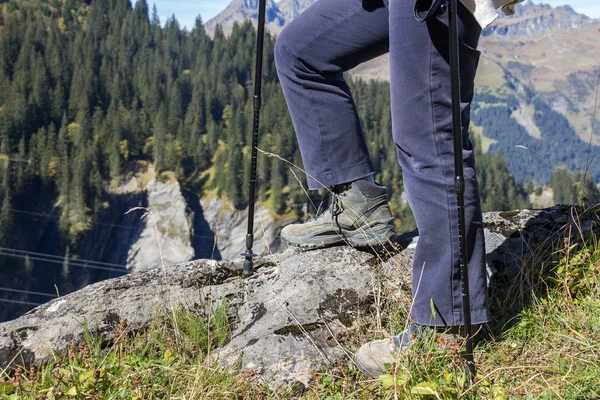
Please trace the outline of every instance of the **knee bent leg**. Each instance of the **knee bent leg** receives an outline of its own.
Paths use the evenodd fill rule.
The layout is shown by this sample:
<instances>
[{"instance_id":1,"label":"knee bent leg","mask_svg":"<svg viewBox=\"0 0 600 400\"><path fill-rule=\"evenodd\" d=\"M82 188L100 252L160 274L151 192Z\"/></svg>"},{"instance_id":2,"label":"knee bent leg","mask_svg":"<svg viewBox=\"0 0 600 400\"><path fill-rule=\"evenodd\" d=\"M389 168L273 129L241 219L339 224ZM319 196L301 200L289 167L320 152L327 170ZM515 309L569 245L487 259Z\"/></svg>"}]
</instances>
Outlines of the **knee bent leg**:
<instances>
[{"instance_id":1,"label":"knee bent leg","mask_svg":"<svg viewBox=\"0 0 600 400\"><path fill-rule=\"evenodd\" d=\"M285 28L277 38L274 48L274 55L276 66L278 71L281 72L285 69L289 68L293 62L292 61L297 57L292 50L295 44L295 37L294 33L291 33L289 29Z\"/></svg>"}]
</instances>

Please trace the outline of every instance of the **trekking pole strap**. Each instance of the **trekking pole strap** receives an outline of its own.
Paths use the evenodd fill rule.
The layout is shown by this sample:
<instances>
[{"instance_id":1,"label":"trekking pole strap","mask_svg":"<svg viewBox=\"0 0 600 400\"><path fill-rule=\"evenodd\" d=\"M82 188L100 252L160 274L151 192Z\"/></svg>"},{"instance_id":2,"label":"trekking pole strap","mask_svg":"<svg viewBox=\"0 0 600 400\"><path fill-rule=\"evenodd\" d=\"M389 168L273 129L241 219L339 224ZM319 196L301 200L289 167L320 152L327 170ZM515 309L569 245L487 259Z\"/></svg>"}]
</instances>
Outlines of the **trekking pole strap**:
<instances>
[{"instance_id":1,"label":"trekking pole strap","mask_svg":"<svg viewBox=\"0 0 600 400\"><path fill-rule=\"evenodd\" d=\"M414 16L417 21L422 22L426 22L443 14L447 10L448 6L446 0L416 0L414 10Z\"/></svg>"}]
</instances>

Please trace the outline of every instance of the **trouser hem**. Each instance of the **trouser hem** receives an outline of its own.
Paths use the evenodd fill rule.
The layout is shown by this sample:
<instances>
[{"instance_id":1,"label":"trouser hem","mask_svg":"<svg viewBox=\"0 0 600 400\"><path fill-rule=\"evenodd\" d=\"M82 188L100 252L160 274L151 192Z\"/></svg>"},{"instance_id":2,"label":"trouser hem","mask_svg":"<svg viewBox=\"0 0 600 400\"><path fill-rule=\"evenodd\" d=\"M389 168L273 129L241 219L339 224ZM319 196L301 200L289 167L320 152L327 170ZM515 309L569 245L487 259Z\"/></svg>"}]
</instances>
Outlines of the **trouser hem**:
<instances>
[{"instance_id":1,"label":"trouser hem","mask_svg":"<svg viewBox=\"0 0 600 400\"><path fill-rule=\"evenodd\" d=\"M443 327L450 326L459 326L464 325L463 315L462 311L454 311L450 319L443 319L447 316L436 316L432 315L431 308L427 310L413 310L412 315L412 322L419 325ZM490 322L489 312L487 308L482 308L478 309L472 309L471 316L472 324L485 324Z\"/></svg>"},{"instance_id":2,"label":"trouser hem","mask_svg":"<svg viewBox=\"0 0 600 400\"><path fill-rule=\"evenodd\" d=\"M309 190L318 190L324 188L346 183L374 174L374 169L371 161L368 160L346 169L318 174L313 174L307 173L307 181Z\"/></svg>"}]
</instances>

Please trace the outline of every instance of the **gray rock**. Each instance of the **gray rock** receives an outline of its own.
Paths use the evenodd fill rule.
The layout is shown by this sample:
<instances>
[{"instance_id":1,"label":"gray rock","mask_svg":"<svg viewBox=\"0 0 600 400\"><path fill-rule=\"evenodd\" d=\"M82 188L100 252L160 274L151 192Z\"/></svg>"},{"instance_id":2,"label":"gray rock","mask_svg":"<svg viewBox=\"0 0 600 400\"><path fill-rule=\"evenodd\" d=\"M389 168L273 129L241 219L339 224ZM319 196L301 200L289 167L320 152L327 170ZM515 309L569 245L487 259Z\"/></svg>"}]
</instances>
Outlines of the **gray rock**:
<instances>
[{"instance_id":1,"label":"gray rock","mask_svg":"<svg viewBox=\"0 0 600 400\"><path fill-rule=\"evenodd\" d=\"M510 16L504 16L483 30L482 36L496 35L509 37L519 35L538 36L551 33L561 29L575 29L584 25L594 23L595 20L576 12L569 6L561 6L553 8L549 5L543 4L535 4L529 1L515 6L515 14Z\"/></svg>"},{"instance_id":2,"label":"gray rock","mask_svg":"<svg viewBox=\"0 0 600 400\"><path fill-rule=\"evenodd\" d=\"M105 341L111 340L115 329L122 320L127 320L128 329L137 330L150 324L157 312L181 305L187 308L204 310L210 305L217 307L227 298L231 340L215 355L225 367L240 362L244 368L256 370L264 380L276 387L282 384L298 381L307 383L311 372L345 356L344 350L331 338L345 331L351 326L357 310L370 304L372 275L371 268L366 262L373 256L344 246L330 249L299 253L291 249L256 261L256 274L248 280L240 279L241 262L202 260L181 265L144 271L91 285L81 290L43 305L16 320L0 324L0 366L40 364L52 356L53 351L64 351L84 338L84 327L94 336L101 335Z\"/></svg>"},{"instance_id":3,"label":"gray rock","mask_svg":"<svg viewBox=\"0 0 600 400\"><path fill-rule=\"evenodd\" d=\"M494 273L499 273L509 276L517 276L521 270L523 259L542 256L551 252L565 240L579 241L599 229L598 222L593 208L583 212L571 206L555 206L545 209L502 212L492 212L484 214L486 248L488 268Z\"/></svg>"},{"instance_id":4,"label":"gray rock","mask_svg":"<svg viewBox=\"0 0 600 400\"><path fill-rule=\"evenodd\" d=\"M232 340L214 355L224 367L239 362L243 369L251 369L257 371L263 380L276 387L284 383L300 382L307 385L314 371L345 357L344 349L336 342L335 337L348 330L353 324L358 310L371 304L373 274L367 262L373 255L346 247L304 252L289 250L268 259L272 266L260 269L258 274L246 281L230 283L209 289L213 298L228 298L234 300L229 304L233 322Z\"/></svg>"},{"instance_id":5,"label":"gray rock","mask_svg":"<svg viewBox=\"0 0 600 400\"><path fill-rule=\"evenodd\" d=\"M228 36L231 32L235 22L240 23L245 20L251 20L256 27L258 16L258 0L232 0L230 4L219 14L205 23L204 26L209 35L213 35L217 25L221 25L223 32ZM285 16L273 0L266 1L266 28L270 31L276 33L280 32L285 23Z\"/></svg>"},{"instance_id":6,"label":"gray rock","mask_svg":"<svg viewBox=\"0 0 600 400\"><path fill-rule=\"evenodd\" d=\"M96 283L78 291L44 304L15 320L0 324L0 368L4 368L12 364L23 365L38 364L48 359L55 350L62 351L83 340L85 328L94 336L100 336L109 341L112 337L112 333L122 320L127 320L129 329L136 330L148 325L157 311L167 311L172 305L181 304L191 307L202 303L199 288L212 282L235 275L236 267L231 263L208 261L180 266L176 268L158 268Z\"/></svg>"}]
</instances>

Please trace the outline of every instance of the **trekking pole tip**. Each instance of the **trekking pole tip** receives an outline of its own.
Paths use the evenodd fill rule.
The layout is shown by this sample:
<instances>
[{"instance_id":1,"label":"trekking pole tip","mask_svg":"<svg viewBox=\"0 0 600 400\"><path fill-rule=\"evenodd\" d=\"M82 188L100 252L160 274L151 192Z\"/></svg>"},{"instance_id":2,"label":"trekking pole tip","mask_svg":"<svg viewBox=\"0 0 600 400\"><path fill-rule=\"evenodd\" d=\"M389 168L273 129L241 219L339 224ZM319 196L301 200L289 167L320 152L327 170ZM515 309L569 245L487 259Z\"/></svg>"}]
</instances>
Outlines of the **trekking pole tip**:
<instances>
[{"instance_id":1,"label":"trekking pole tip","mask_svg":"<svg viewBox=\"0 0 600 400\"><path fill-rule=\"evenodd\" d=\"M253 269L253 261L251 257L247 257L244 262L244 264L243 275L242 273L243 278L248 278L252 276L254 272Z\"/></svg>"},{"instance_id":2,"label":"trekking pole tip","mask_svg":"<svg viewBox=\"0 0 600 400\"><path fill-rule=\"evenodd\" d=\"M252 252L251 248L248 248L247 252L241 254L245 259L244 264L243 275L242 273L243 278L248 278L252 276L254 272L253 261L254 258L258 256L258 255Z\"/></svg>"}]
</instances>

